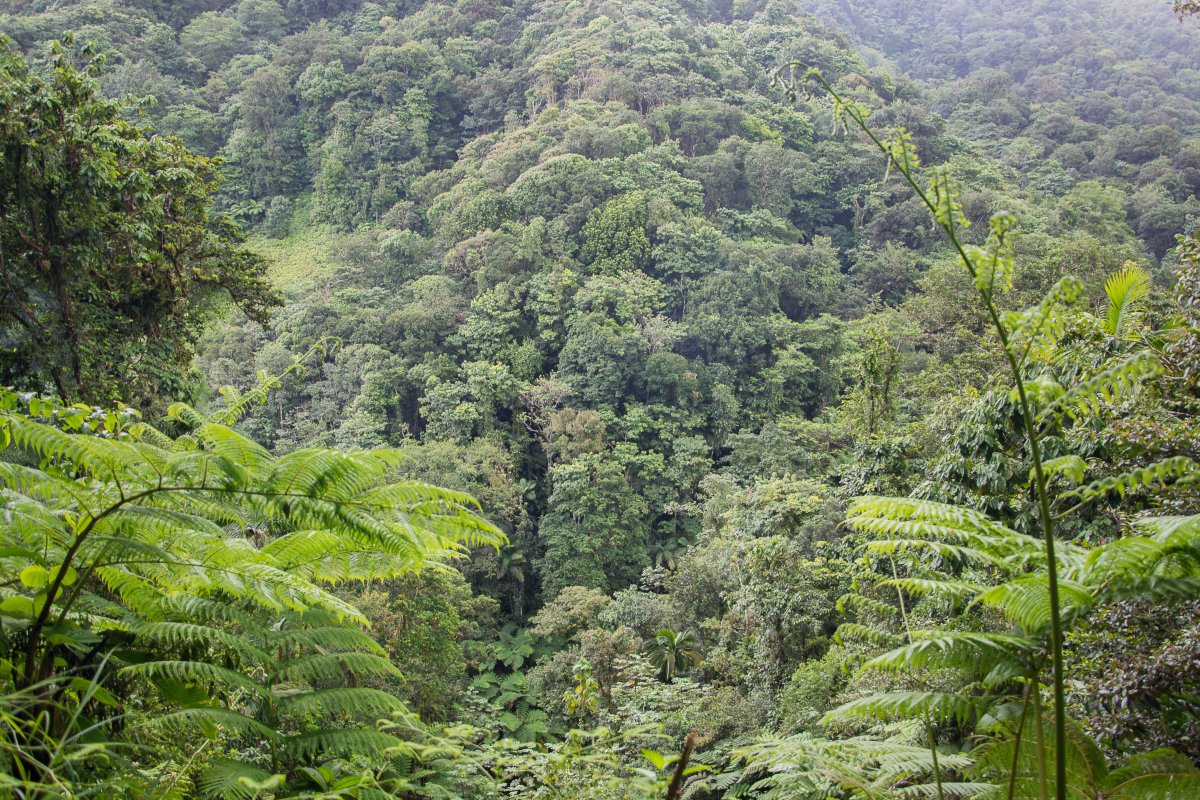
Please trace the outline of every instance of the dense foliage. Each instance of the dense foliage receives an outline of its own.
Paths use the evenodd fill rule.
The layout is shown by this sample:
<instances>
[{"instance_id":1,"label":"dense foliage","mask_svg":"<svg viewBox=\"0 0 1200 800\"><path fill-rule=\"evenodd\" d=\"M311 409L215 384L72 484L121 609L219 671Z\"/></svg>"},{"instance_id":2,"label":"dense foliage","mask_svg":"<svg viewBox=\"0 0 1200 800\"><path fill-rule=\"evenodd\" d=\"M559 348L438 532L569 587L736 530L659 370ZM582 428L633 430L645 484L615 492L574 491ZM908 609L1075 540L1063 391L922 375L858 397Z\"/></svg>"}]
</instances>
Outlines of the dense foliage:
<instances>
[{"instance_id":1,"label":"dense foliage","mask_svg":"<svg viewBox=\"0 0 1200 800\"><path fill-rule=\"evenodd\" d=\"M1183 798L1197 795L1200 590L1200 250L1193 229L1200 206L1200 46L1189 4L1154 0L905 0L323 2L319 0L86 0L78 3L0 2L4 160L0 253L4 438L0 606L6 779L66 795L261 797L568 798Z\"/></svg>"},{"instance_id":2,"label":"dense foliage","mask_svg":"<svg viewBox=\"0 0 1200 800\"><path fill-rule=\"evenodd\" d=\"M101 68L98 60L77 71L62 45L55 43L46 73L30 70L24 57L0 41L0 109L4 158L0 188L0 315L4 344L0 373L5 381L33 390L49 390L72 400L122 400L149 402L179 390L197 341L217 297L229 297L254 318L264 322L278 299L265 280L263 259L239 245L240 238L229 217L210 213L210 198L216 188L216 162L190 153L180 141L163 137L120 117L127 104L102 98L92 77Z\"/></svg>"}]
</instances>

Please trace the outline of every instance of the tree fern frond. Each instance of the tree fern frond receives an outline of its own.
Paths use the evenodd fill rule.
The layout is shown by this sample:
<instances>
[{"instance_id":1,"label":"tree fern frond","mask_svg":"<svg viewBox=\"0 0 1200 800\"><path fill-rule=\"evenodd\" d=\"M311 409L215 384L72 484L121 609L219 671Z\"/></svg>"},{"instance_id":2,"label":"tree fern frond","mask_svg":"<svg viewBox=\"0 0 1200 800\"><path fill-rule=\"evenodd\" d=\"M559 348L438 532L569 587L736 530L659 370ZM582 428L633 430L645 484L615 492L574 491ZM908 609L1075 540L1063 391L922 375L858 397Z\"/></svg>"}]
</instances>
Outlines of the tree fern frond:
<instances>
[{"instance_id":1,"label":"tree fern frond","mask_svg":"<svg viewBox=\"0 0 1200 800\"><path fill-rule=\"evenodd\" d=\"M218 726L238 735L250 733L269 741L275 738L276 734L273 729L242 713L226 708L214 706L204 706L181 709L151 718L145 724L152 728L160 728L176 731Z\"/></svg>"},{"instance_id":2,"label":"tree fern frond","mask_svg":"<svg viewBox=\"0 0 1200 800\"><path fill-rule=\"evenodd\" d=\"M913 498L867 496L854 499L847 511L847 523L853 527L860 518L874 518L896 520L911 520L942 525L963 531L1002 538L1015 537L1021 539L1022 535L996 522L983 513L960 506Z\"/></svg>"},{"instance_id":3,"label":"tree fern frond","mask_svg":"<svg viewBox=\"0 0 1200 800\"><path fill-rule=\"evenodd\" d=\"M951 800L970 800L974 798L981 798L995 789L995 785L989 783L944 781L939 784L935 783L925 783L899 787L893 790L893 796L899 800L930 800L944 798Z\"/></svg>"},{"instance_id":4,"label":"tree fern frond","mask_svg":"<svg viewBox=\"0 0 1200 800\"><path fill-rule=\"evenodd\" d=\"M887 557L911 554L919 556L932 554L943 560L980 565L1003 567L1005 563L1002 558L978 548L951 544L935 540L915 539L891 539L871 541L864 545L864 550L873 555Z\"/></svg>"},{"instance_id":5,"label":"tree fern frond","mask_svg":"<svg viewBox=\"0 0 1200 800\"><path fill-rule=\"evenodd\" d=\"M383 716L405 708L404 703L396 697L381 690L359 687L333 688L295 694L282 698L278 705L280 712L293 715L327 715L348 713L358 715L376 714Z\"/></svg>"},{"instance_id":6,"label":"tree fern frond","mask_svg":"<svg viewBox=\"0 0 1200 800\"><path fill-rule=\"evenodd\" d=\"M172 420L181 423L191 429L198 428L206 423L207 419L188 404L180 402L169 404L167 411L167 417Z\"/></svg>"},{"instance_id":7,"label":"tree fern frond","mask_svg":"<svg viewBox=\"0 0 1200 800\"><path fill-rule=\"evenodd\" d=\"M1044 475L1048 481L1060 475L1075 485L1082 483L1087 471L1087 464L1079 455L1070 454L1045 461L1042 466ZM1031 482L1033 478L1031 469Z\"/></svg>"},{"instance_id":8,"label":"tree fern frond","mask_svg":"<svg viewBox=\"0 0 1200 800\"><path fill-rule=\"evenodd\" d=\"M860 641L886 647L893 647L905 641L905 637L880 630L877 628L856 623L842 623L835 633L835 640L841 643Z\"/></svg>"},{"instance_id":9,"label":"tree fern frond","mask_svg":"<svg viewBox=\"0 0 1200 800\"><path fill-rule=\"evenodd\" d=\"M225 426L209 423L204 423L193 429L193 435L211 452L233 463L245 466L252 469L261 469L267 467L273 459L270 453L260 445Z\"/></svg>"},{"instance_id":10,"label":"tree fern frond","mask_svg":"<svg viewBox=\"0 0 1200 800\"><path fill-rule=\"evenodd\" d=\"M841 719L891 721L908 719L927 720L939 723L967 724L978 715L980 707L986 704L987 700L958 693L897 691L874 694L851 701L829 711L823 719L824 724Z\"/></svg>"},{"instance_id":11,"label":"tree fern frond","mask_svg":"<svg viewBox=\"0 0 1200 800\"><path fill-rule=\"evenodd\" d=\"M153 679L160 678L167 678L186 683L214 683L226 689L241 688L261 698L267 697L267 690L260 684L244 674L212 663L198 661L164 660L135 664L122 668L123 672Z\"/></svg>"},{"instance_id":12,"label":"tree fern frond","mask_svg":"<svg viewBox=\"0 0 1200 800\"><path fill-rule=\"evenodd\" d=\"M837 602L837 610L842 613L854 612L860 614L867 613L882 618L898 617L899 611L895 606L864 594L853 592L839 598Z\"/></svg>"},{"instance_id":13,"label":"tree fern frond","mask_svg":"<svg viewBox=\"0 0 1200 800\"><path fill-rule=\"evenodd\" d=\"M1025 729L1021 737L1010 736L998 739L976 750L976 763L970 772L971 776L993 781L999 785L1006 785L1013 778L1013 797L1022 800L1040 800L1046 790L1041 778L1054 769L1054 741L1047 741L1039 748L1035 731L1036 722L1030 714L1024 721ZM1065 754L1068 797L1091 798L1105 798L1104 789L1108 781L1108 769L1103 755L1095 743L1076 724L1068 723Z\"/></svg>"},{"instance_id":14,"label":"tree fern frond","mask_svg":"<svg viewBox=\"0 0 1200 800\"><path fill-rule=\"evenodd\" d=\"M270 655L244 637L213 627L194 623L174 622L154 622L135 625L131 630L139 638L172 647L177 647L183 644L197 645L207 647L220 646L244 659L260 663L267 663L273 660Z\"/></svg>"},{"instance_id":15,"label":"tree fern frond","mask_svg":"<svg viewBox=\"0 0 1200 800\"><path fill-rule=\"evenodd\" d=\"M261 786L266 783L273 777L271 773L261 768L242 762L229 759L214 759L205 769L197 783L201 796L223 800L248 800L264 795Z\"/></svg>"},{"instance_id":16,"label":"tree fern frond","mask_svg":"<svg viewBox=\"0 0 1200 800\"><path fill-rule=\"evenodd\" d=\"M1126 399L1136 392L1142 382L1159 375L1162 370L1161 361L1153 351L1141 351L1108 367L1086 380L1082 381L1045 406L1038 415L1039 421L1043 422L1064 416L1099 415L1102 409L1102 402L1114 404Z\"/></svg>"},{"instance_id":17,"label":"tree fern frond","mask_svg":"<svg viewBox=\"0 0 1200 800\"><path fill-rule=\"evenodd\" d=\"M969 582L940 579L930 579L910 577L902 577L893 579L885 579L878 585L898 588L915 597L922 597L936 596L962 600L974 597L984 590L983 586Z\"/></svg>"},{"instance_id":18,"label":"tree fern frond","mask_svg":"<svg viewBox=\"0 0 1200 800\"><path fill-rule=\"evenodd\" d=\"M133 440L144 442L160 450L169 451L177 449L176 442L152 426L144 422L140 422L130 427L128 432Z\"/></svg>"},{"instance_id":19,"label":"tree fern frond","mask_svg":"<svg viewBox=\"0 0 1200 800\"><path fill-rule=\"evenodd\" d=\"M1162 543L1188 547L1193 547L1200 543L1200 516L1162 516L1143 518L1135 522L1136 526L1148 532L1151 538Z\"/></svg>"},{"instance_id":20,"label":"tree fern frond","mask_svg":"<svg viewBox=\"0 0 1200 800\"><path fill-rule=\"evenodd\" d=\"M1112 771L1108 777L1105 797L1111 800L1189 800L1200 796L1200 773L1187 757L1170 749L1161 749L1130 756L1123 766Z\"/></svg>"},{"instance_id":21,"label":"tree fern frond","mask_svg":"<svg viewBox=\"0 0 1200 800\"><path fill-rule=\"evenodd\" d=\"M263 631L264 640L274 647L292 648L300 647L339 652L360 651L382 656L388 655L386 649L359 628L345 625L332 625L312 628L295 628L285 627L278 630Z\"/></svg>"},{"instance_id":22,"label":"tree fern frond","mask_svg":"<svg viewBox=\"0 0 1200 800\"><path fill-rule=\"evenodd\" d=\"M1048 580L1045 574L1030 574L992 588L979 595L977 603L998 610L1011 622L1021 627L1027 635L1036 636L1042 635L1050 628L1051 606ZM1092 609L1097 602L1092 594L1084 585L1060 578L1058 582L1059 602L1063 618L1068 620L1078 618Z\"/></svg>"},{"instance_id":23,"label":"tree fern frond","mask_svg":"<svg viewBox=\"0 0 1200 800\"><path fill-rule=\"evenodd\" d=\"M390 749L402 745L402 740L394 736L376 730L364 729L331 729L303 734L289 739L284 744L284 748L296 758L305 759L321 756L327 757L334 754L369 756L380 756Z\"/></svg>"},{"instance_id":24,"label":"tree fern frond","mask_svg":"<svg viewBox=\"0 0 1200 800\"><path fill-rule=\"evenodd\" d=\"M1073 276L1064 276L1047 292L1035 307L1024 311L1012 311L1004 315L1004 323L1012 332L1010 340L1015 349L1020 349L1027 358L1045 359L1051 353L1066 331L1069 315L1064 312L1079 301L1086 291L1083 283Z\"/></svg>"},{"instance_id":25,"label":"tree fern frond","mask_svg":"<svg viewBox=\"0 0 1200 800\"><path fill-rule=\"evenodd\" d=\"M985 674L1001 661L1021 661L1039 649L1035 641L1025 637L988 633L949 631L915 631L911 634L914 641L871 659L863 664L861 670L900 671L923 667L967 670Z\"/></svg>"},{"instance_id":26,"label":"tree fern frond","mask_svg":"<svg viewBox=\"0 0 1200 800\"><path fill-rule=\"evenodd\" d=\"M307 682L331 680L348 673L361 676L400 676L400 671L386 658L365 652L348 652L346 653L318 654L303 656L291 661L281 667L279 671L279 679L287 681L303 681Z\"/></svg>"}]
</instances>

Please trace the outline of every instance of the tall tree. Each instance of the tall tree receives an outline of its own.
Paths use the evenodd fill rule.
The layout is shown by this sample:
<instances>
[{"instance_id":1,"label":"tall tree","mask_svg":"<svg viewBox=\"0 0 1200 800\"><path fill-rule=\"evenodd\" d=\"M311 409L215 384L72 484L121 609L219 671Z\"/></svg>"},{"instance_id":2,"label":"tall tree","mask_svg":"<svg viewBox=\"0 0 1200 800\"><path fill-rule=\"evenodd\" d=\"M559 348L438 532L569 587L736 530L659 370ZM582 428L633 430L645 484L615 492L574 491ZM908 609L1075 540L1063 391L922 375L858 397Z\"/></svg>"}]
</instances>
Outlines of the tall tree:
<instances>
[{"instance_id":1,"label":"tall tree","mask_svg":"<svg viewBox=\"0 0 1200 800\"><path fill-rule=\"evenodd\" d=\"M56 44L46 68L34 67L5 40L0 46L0 225L0 380L33 390L52 389L66 400L148 402L178 389L202 326L227 296L258 321L279 301L265 278L265 261L242 246L240 234L230 219L211 213L211 201L218 184L216 161L193 154L180 141L157 135L122 118L128 104L102 98L95 80L101 60L95 58L83 70L73 67L67 39Z\"/></svg>"}]
</instances>

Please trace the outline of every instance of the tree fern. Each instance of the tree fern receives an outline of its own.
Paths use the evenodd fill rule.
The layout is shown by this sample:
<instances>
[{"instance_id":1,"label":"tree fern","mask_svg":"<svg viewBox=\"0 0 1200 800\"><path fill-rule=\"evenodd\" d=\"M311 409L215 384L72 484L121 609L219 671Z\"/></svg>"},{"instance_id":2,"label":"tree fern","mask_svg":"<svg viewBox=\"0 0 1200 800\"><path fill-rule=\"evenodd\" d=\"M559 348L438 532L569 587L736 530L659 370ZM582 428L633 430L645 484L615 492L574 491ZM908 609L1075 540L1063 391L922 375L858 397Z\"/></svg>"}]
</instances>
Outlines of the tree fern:
<instances>
[{"instance_id":1,"label":"tree fern","mask_svg":"<svg viewBox=\"0 0 1200 800\"><path fill-rule=\"evenodd\" d=\"M24 645L15 662L15 684L54 691L56 668L63 654L121 652L126 676L146 679L190 704L149 721L149 725L215 731L268 744L277 758L308 759L358 743L382 751L396 739L359 726L400 708L392 696L353 684L361 678L397 673L378 645L355 626L365 622L362 613L330 590L337 582L390 577L444 564L476 544L500 545L504 537L480 516L478 504L465 494L392 478L400 455L391 449L351 452L310 449L277 458L227 426L237 408L208 417L184 405L172 406L169 416L188 431L173 439L124 413L103 416L112 422L87 432L74 413L55 414L55 404L37 399L36 414L20 413L21 399L0 392L0 440L42 462L38 468L0 462L0 500L9 523L0 533L0 567L27 580L0 589L0 613ZM258 765L223 762L224 773L199 782L202 792L214 796L251 796L295 764L278 762L264 773ZM313 734L307 724L336 720L339 729ZM256 532L265 520L275 537Z\"/></svg>"}]
</instances>

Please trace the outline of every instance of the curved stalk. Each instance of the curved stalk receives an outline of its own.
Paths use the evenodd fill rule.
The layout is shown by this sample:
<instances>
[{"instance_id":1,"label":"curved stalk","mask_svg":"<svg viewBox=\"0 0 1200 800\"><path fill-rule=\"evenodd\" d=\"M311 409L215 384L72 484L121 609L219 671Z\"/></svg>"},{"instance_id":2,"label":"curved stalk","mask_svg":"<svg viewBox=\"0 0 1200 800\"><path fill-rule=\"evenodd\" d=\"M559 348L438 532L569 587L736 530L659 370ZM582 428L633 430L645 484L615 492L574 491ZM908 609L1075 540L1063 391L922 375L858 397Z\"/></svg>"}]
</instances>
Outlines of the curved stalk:
<instances>
[{"instance_id":1,"label":"curved stalk","mask_svg":"<svg viewBox=\"0 0 1200 800\"><path fill-rule=\"evenodd\" d=\"M991 283L986 289L976 284L980 299L996 332L1016 387L1023 426L1033 464L1034 484L1047 563L1050 616L1050 648L1054 703L1054 779L1056 800L1067 800L1066 773L1066 735L1064 669L1062 648L1063 640L1059 594L1054 523L1041 456L1040 439L1027 394L1018 357L1013 351L1009 337L993 299ZM864 112L846 102L819 72L798 61L793 67L801 66L807 69L805 79L812 77L828 92L838 106L888 159L888 174L894 168L904 179L933 216L947 237L974 282L977 274L976 266L959 237L955 226L953 209L943 217L939 215L939 206L913 176L915 164L910 163L908 151L901 148L897 159L896 151L867 125ZM794 82L789 88L793 95L797 89Z\"/></svg>"}]
</instances>

